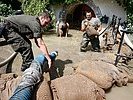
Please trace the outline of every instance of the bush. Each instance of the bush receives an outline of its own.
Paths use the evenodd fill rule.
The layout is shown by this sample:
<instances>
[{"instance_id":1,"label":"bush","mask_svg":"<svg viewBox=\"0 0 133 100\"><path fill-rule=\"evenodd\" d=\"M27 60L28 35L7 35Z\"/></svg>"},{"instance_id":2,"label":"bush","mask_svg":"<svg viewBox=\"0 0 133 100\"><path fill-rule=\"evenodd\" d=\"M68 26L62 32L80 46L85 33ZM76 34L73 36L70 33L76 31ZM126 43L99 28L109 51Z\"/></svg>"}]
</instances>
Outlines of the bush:
<instances>
[{"instance_id":1,"label":"bush","mask_svg":"<svg viewBox=\"0 0 133 100\"><path fill-rule=\"evenodd\" d=\"M6 4L1 4L0 2L0 16L2 16L7 17L7 16L12 14L13 11L10 4L8 7Z\"/></svg>"}]
</instances>

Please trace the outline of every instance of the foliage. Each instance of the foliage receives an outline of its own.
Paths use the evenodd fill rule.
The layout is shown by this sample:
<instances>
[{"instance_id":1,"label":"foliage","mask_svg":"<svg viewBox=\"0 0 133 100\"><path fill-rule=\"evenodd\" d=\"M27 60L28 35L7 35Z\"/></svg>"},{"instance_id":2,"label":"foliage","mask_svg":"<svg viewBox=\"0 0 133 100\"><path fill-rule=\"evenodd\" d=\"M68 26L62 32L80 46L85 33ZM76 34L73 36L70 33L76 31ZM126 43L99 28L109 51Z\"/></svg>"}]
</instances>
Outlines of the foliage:
<instances>
[{"instance_id":1,"label":"foliage","mask_svg":"<svg viewBox=\"0 0 133 100\"><path fill-rule=\"evenodd\" d=\"M0 3L0 16L4 16L5 17L12 14L13 12L13 11L10 5L8 6L5 4Z\"/></svg>"},{"instance_id":2,"label":"foliage","mask_svg":"<svg viewBox=\"0 0 133 100\"><path fill-rule=\"evenodd\" d=\"M53 20L55 19L55 15L54 14L51 10L50 8L49 10L49 4L48 0L20 0L18 1L22 2L22 8L25 14L32 15L39 15L39 13L41 13L45 11L48 11L51 15ZM52 23L46 28L50 29L48 28L53 28L54 26L53 22L54 23L52 20Z\"/></svg>"},{"instance_id":3,"label":"foliage","mask_svg":"<svg viewBox=\"0 0 133 100\"><path fill-rule=\"evenodd\" d=\"M125 4L126 9L127 13L127 20L129 24L128 26L133 30L133 0L127 0L127 2Z\"/></svg>"},{"instance_id":4,"label":"foliage","mask_svg":"<svg viewBox=\"0 0 133 100\"><path fill-rule=\"evenodd\" d=\"M45 10L48 4L49 3L44 0L23 0L22 4L22 8L25 14L33 15L37 15Z\"/></svg>"},{"instance_id":5,"label":"foliage","mask_svg":"<svg viewBox=\"0 0 133 100\"><path fill-rule=\"evenodd\" d=\"M33 15L37 15L47 9L49 10L47 7L52 4L52 5L55 4L53 5L59 4L63 4L67 5L72 4L78 2L86 2L89 0L17 0L20 1L22 4L22 10L23 10L25 14ZM126 10L127 14L127 20L129 24L130 22L130 26L133 26L133 0L126 0L122 1ZM6 4L2 4L1 2L6 2L3 0L1 1L0 2L0 16L7 16L11 14L12 14L13 10L12 11L11 6L9 3L8 7ZM55 17L54 13L50 10L49 12L50 12L53 18L54 20L55 18ZM8 0L6 1L10 1L12 0Z\"/></svg>"},{"instance_id":6,"label":"foliage","mask_svg":"<svg viewBox=\"0 0 133 100\"><path fill-rule=\"evenodd\" d=\"M49 3L52 4L71 4L77 2L84 2L89 0L49 0Z\"/></svg>"}]
</instances>

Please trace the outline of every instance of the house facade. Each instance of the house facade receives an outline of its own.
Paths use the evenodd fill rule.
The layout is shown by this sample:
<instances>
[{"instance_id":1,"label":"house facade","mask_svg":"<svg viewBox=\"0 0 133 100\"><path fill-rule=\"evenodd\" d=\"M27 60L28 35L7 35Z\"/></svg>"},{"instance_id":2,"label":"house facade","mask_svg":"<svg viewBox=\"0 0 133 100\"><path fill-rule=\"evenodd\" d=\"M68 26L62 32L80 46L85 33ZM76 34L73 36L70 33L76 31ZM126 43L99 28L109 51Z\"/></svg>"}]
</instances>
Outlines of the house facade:
<instances>
[{"instance_id":1,"label":"house facade","mask_svg":"<svg viewBox=\"0 0 133 100\"><path fill-rule=\"evenodd\" d=\"M112 18L113 15L116 15L118 19L119 17L121 18L121 22L122 22L126 20L126 11L124 9L117 0L88 0L87 2L83 3L81 2L70 5L54 5L53 7L56 17L57 22L60 18L62 16L65 18L66 18L67 21L70 25L79 27L81 23L81 22L84 18L85 17L85 13L86 11L90 11L93 12L93 16L96 17L102 18L104 16L108 17L108 22L110 22ZM62 11L64 11L64 14L62 15L61 14Z\"/></svg>"}]
</instances>

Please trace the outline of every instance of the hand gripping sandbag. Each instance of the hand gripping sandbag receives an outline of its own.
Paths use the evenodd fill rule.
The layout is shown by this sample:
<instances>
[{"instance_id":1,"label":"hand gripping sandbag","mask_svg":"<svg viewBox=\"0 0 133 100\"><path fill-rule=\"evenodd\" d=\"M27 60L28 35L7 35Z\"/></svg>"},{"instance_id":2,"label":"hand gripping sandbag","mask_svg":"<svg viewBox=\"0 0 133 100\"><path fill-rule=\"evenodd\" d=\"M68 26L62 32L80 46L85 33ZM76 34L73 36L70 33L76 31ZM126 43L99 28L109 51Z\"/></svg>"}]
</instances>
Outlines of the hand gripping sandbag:
<instances>
[{"instance_id":1,"label":"hand gripping sandbag","mask_svg":"<svg viewBox=\"0 0 133 100\"><path fill-rule=\"evenodd\" d=\"M92 35L98 36L100 34L94 29L95 28L90 25L88 25L86 29L86 31L89 36L94 36Z\"/></svg>"},{"instance_id":2,"label":"hand gripping sandbag","mask_svg":"<svg viewBox=\"0 0 133 100\"><path fill-rule=\"evenodd\" d=\"M96 31L95 27L94 27L88 22L83 23L85 24L86 28L86 32L88 35L89 36L94 36L92 35L97 36L100 34Z\"/></svg>"}]
</instances>

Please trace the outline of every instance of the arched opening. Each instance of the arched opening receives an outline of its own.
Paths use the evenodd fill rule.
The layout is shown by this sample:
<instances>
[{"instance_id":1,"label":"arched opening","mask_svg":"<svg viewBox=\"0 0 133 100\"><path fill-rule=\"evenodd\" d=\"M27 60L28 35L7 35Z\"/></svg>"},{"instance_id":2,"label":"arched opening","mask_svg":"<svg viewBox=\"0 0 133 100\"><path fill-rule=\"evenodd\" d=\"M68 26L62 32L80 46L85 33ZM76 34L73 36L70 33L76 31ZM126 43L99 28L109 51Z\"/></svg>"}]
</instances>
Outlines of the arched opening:
<instances>
[{"instance_id":1,"label":"arched opening","mask_svg":"<svg viewBox=\"0 0 133 100\"><path fill-rule=\"evenodd\" d=\"M82 21L85 17L85 12L90 11L91 11L93 16L95 17L95 14L93 10L86 4L78 4L80 5L76 5L75 7L72 7L71 11L68 11L67 18L68 19L66 19L69 24L70 24L70 28L76 29L80 29L81 23Z\"/></svg>"}]
</instances>

